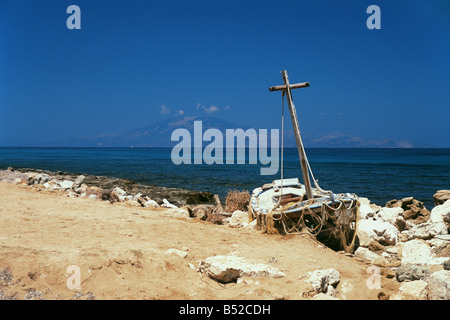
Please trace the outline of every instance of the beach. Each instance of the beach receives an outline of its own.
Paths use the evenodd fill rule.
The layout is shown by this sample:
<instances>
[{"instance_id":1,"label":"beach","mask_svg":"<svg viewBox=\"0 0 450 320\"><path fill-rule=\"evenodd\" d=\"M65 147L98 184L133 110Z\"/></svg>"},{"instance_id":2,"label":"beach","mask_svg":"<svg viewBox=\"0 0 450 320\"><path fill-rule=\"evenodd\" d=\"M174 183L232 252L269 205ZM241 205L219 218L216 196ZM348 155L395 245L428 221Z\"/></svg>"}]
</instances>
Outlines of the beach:
<instances>
[{"instance_id":1,"label":"beach","mask_svg":"<svg viewBox=\"0 0 450 320\"><path fill-rule=\"evenodd\" d=\"M342 276L338 290L348 299L378 299L380 292L389 295L397 289L397 282L382 275L382 288L373 290L367 289L366 282L370 275L367 271L368 264L357 259L331 250L306 235L288 237L268 235L255 230L234 228L188 218L176 209L131 207L88 198L70 198L64 194L0 181L1 202L0 207L1 248L0 270L8 269L11 275L9 281L4 280L0 289L4 297L23 299L30 296L41 299L272 299L311 299L302 295L310 289L298 276L320 268L337 268ZM220 284L195 270L201 260L214 255L227 255L233 253L251 261L274 265L286 274L284 278L272 279L263 277L245 278L241 283ZM67 268L73 265L79 266L81 275L80 290L69 290ZM186 257L166 254L170 248L188 252ZM354 288L346 292L345 287Z\"/></svg>"},{"instance_id":2,"label":"beach","mask_svg":"<svg viewBox=\"0 0 450 320\"><path fill-rule=\"evenodd\" d=\"M272 235L257 229L254 223L249 223L247 213L237 210L227 222L213 223L208 219L199 219L192 213L199 204L177 206L165 201L156 202L141 195L130 195L117 187L107 192L116 195L105 200L95 185L86 185L87 178L59 173L59 178L76 180L59 180L42 172L9 169L1 172L0 191L0 251L0 299L70 300L74 299L101 300L297 300L322 299L359 300L422 300L431 298L431 283L426 282L423 277L409 279L427 286L427 294L408 291L401 286L410 281L399 280L399 270L407 265L404 261L417 258L406 250L407 246L414 245L414 251L420 251L419 245L427 245L430 249L425 275L449 275L444 265L449 256L449 241L444 220L433 223L430 235L423 236L423 227L437 216L423 208L418 208L413 218L411 204L420 203L411 198L389 203L390 208L377 206L362 198L361 219L368 223L386 223L375 216L392 219L392 213L402 211L402 219L409 214L408 229L394 234L396 240L392 243L392 229L398 228L399 215L383 233L359 233L360 246L354 254L333 250L309 235ZM239 275L230 281L227 275L214 275L208 267L212 260L236 261L241 269ZM331 275L324 278L328 285L316 287L310 277L321 272L337 273L337 280L328 284ZM450 203L445 192L442 201L442 219L447 219ZM240 215L240 222L233 221L234 215ZM436 232L436 226L443 226L445 230ZM423 251L418 258L423 259Z\"/></svg>"}]
</instances>

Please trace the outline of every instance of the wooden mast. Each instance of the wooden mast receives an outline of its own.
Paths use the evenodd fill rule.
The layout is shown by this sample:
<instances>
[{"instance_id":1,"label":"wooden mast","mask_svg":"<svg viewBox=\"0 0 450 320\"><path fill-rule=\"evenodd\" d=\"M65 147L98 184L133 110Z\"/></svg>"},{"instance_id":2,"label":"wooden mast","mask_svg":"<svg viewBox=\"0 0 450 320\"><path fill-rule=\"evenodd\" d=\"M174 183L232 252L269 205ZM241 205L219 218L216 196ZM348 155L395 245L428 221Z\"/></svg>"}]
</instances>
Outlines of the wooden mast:
<instances>
[{"instance_id":1,"label":"wooden mast","mask_svg":"<svg viewBox=\"0 0 450 320\"><path fill-rule=\"evenodd\" d=\"M299 156L303 179L305 186L307 196L308 200L313 198L311 184L306 161L306 156L300 133L296 110L294 103L292 98L291 89L310 87L308 82L290 85L286 69L281 72L284 81L284 85L278 86L274 86L269 88L270 91L277 91L282 90L285 92L287 99L295 136Z\"/></svg>"}]
</instances>

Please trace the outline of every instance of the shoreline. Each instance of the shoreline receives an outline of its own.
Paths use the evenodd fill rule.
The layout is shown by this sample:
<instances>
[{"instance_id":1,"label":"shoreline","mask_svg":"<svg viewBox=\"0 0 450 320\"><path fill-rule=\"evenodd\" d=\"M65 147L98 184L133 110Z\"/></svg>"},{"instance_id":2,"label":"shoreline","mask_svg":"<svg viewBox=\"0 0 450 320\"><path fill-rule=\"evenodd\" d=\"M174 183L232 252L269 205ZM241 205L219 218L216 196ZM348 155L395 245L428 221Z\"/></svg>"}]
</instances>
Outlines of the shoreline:
<instances>
[{"instance_id":1,"label":"shoreline","mask_svg":"<svg viewBox=\"0 0 450 320\"><path fill-rule=\"evenodd\" d=\"M123 190L126 194L135 196L140 194L142 197L146 197L154 201L160 205L164 204L164 198L170 203L179 207L187 205L214 204L214 195L208 192L183 189L152 185L145 185L126 179L114 177L73 173L61 171L52 172L48 170L29 168L16 168L10 167L5 170L0 170L0 180L4 180L12 182L16 179L27 180L28 185L32 185L37 184L33 180L35 175L41 174L46 176L42 183L37 183L43 185L51 190L61 190L62 189L71 190L71 188L56 188L52 189L51 185L46 186L45 183L51 183L52 181L61 182L65 181L70 182L75 182L78 177L84 176L82 183L86 185L86 188L100 188L104 191L110 193L116 188ZM100 199L100 193L96 196ZM97 194L100 191L96 190ZM82 193L77 194L82 195Z\"/></svg>"}]
</instances>

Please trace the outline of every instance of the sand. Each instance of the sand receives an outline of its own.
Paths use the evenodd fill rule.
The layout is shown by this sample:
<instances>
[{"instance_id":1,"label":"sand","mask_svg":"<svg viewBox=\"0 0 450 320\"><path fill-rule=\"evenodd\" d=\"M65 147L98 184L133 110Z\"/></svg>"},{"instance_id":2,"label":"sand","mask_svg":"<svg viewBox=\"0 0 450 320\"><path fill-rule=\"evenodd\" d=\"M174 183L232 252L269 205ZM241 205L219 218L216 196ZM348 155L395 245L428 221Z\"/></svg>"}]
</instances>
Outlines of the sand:
<instances>
[{"instance_id":1,"label":"sand","mask_svg":"<svg viewBox=\"0 0 450 320\"><path fill-rule=\"evenodd\" d=\"M170 209L154 209L126 206L88 198L71 198L58 193L0 181L0 296L4 299L126 299L197 300L212 299L216 300L279 299L311 299L313 295L307 282L302 278L307 272L322 269L334 268L340 272L337 297L341 299L375 300L388 297L398 291L399 283L381 270L381 289L370 289L367 283L372 274L367 272L369 264L355 257L336 252L322 245L307 235L287 236L268 235L256 230L229 227L188 218ZM275 279L261 277L244 279L238 283L220 284L196 270L201 260L214 255L226 255L232 253L243 257L251 262L268 264L281 270L287 276ZM187 257L165 254L171 248L188 251ZM79 270L81 283L79 289L74 288L76 275L73 270Z\"/></svg>"}]
</instances>

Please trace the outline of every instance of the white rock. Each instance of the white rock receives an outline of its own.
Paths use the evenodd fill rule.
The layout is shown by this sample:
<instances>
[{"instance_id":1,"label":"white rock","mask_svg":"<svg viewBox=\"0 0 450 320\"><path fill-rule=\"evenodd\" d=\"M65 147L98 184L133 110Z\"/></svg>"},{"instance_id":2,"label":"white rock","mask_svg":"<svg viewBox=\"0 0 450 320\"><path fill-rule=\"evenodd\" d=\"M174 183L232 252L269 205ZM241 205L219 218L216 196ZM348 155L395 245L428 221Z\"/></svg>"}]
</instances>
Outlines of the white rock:
<instances>
[{"instance_id":1,"label":"white rock","mask_svg":"<svg viewBox=\"0 0 450 320\"><path fill-rule=\"evenodd\" d=\"M360 218L363 219L367 219L373 217L375 214L375 210L372 209L369 205L370 204L362 203L360 206Z\"/></svg>"},{"instance_id":2,"label":"white rock","mask_svg":"<svg viewBox=\"0 0 450 320\"><path fill-rule=\"evenodd\" d=\"M311 300L341 300L337 298L327 294L323 293L318 293L320 294L316 294Z\"/></svg>"},{"instance_id":3,"label":"white rock","mask_svg":"<svg viewBox=\"0 0 450 320\"><path fill-rule=\"evenodd\" d=\"M78 190L81 186L84 180L85 180L85 176L83 175L79 175L75 180L72 186L72 189L76 192L80 193L80 190Z\"/></svg>"},{"instance_id":4,"label":"white rock","mask_svg":"<svg viewBox=\"0 0 450 320\"><path fill-rule=\"evenodd\" d=\"M364 247L358 247L358 249L354 252L355 256L356 256L365 260L373 261L374 260L381 257L381 256L370 250Z\"/></svg>"},{"instance_id":5,"label":"white rock","mask_svg":"<svg viewBox=\"0 0 450 320\"><path fill-rule=\"evenodd\" d=\"M174 208L174 209L178 208L178 207L170 203L168 200L164 198L163 200L163 204L160 206L168 208Z\"/></svg>"},{"instance_id":6,"label":"white rock","mask_svg":"<svg viewBox=\"0 0 450 320\"><path fill-rule=\"evenodd\" d=\"M450 199L449 199L441 205L439 205L435 207L431 210L429 222L434 223L440 223L444 222L444 217L448 214L450 213Z\"/></svg>"},{"instance_id":7,"label":"white rock","mask_svg":"<svg viewBox=\"0 0 450 320\"><path fill-rule=\"evenodd\" d=\"M446 235L447 233L447 227L445 223L445 222L432 223L430 222L426 222L417 225L413 227L407 233L409 241L410 240L415 238L420 239L430 239L436 236L437 235Z\"/></svg>"},{"instance_id":8,"label":"white rock","mask_svg":"<svg viewBox=\"0 0 450 320\"><path fill-rule=\"evenodd\" d=\"M182 258L186 258L188 256L188 252L172 248L170 249L168 249L165 254L168 255L176 255Z\"/></svg>"},{"instance_id":9,"label":"white rock","mask_svg":"<svg viewBox=\"0 0 450 320\"><path fill-rule=\"evenodd\" d=\"M340 273L336 270L332 268L321 270L316 270L307 274L308 278L305 281L311 284L312 288L316 291L321 292L326 292L329 285L333 286L337 284L340 280Z\"/></svg>"},{"instance_id":10,"label":"white rock","mask_svg":"<svg viewBox=\"0 0 450 320\"><path fill-rule=\"evenodd\" d=\"M237 210L235 211L234 211L232 215L229 219L228 221L228 225L231 227L236 228L246 227L248 224L248 213L243 211Z\"/></svg>"},{"instance_id":11,"label":"white rock","mask_svg":"<svg viewBox=\"0 0 450 320\"><path fill-rule=\"evenodd\" d=\"M358 201L359 201L361 205L367 205L369 206L371 201L368 198L364 197L358 197Z\"/></svg>"},{"instance_id":12,"label":"white rock","mask_svg":"<svg viewBox=\"0 0 450 320\"><path fill-rule=\"evenodd\" d=\"M97 195L93 194L91 194L87 197L93 199L97 199Z\"/></svg>"},{"instance_id":13,"label":"white rock","mask_svg":"<svg viewBox=\"0 0 450 320\"><path fill-rule=\"evenodd\" d=\"M63 180L65 181L59 181L58 184L59 185L61 189L66 190L68 190L72 188L73 182L68 180Z\"/></svg>"},{"instance_id":14,"label":"white rock","mask_svg":"<svg viewBox=\"0 0 450 320\"><path fill-rule=\"evenodd\" d=\"M371 240L375 240L384 245L395 245L398 239L399 231L395 226L387 222L379 220L367 219L359 219L357 234L360 240L360 246L368 246Z\"/></svg>"},{"instance_id":15,"label":"white rock","mask_svg":"<svg viewBox=\"0 0 450 320\"><path fill-rule=\"evenodd\" d=\"M401 264L408 264L431 265L442 264L448 257L433 258L431 248L428 244L421 240L414 239L404 243L402 251Z\"/></svg>"},{"instance_id":16,"label":"white rock","mask_svg":"<svg viewBox=\"0 0 450 320\"><path fill-rule=\"evenodd\" d=\"M137 193L134 197L133 195L133 200L138 201L139 198L143 196L142 195L141 193Z\"/></svg>"},{"instance_id":17,"label":"white rock","mask_svg":"<svg viewBox=\"0 0 450 320\"><path fill-rule=\"evenodd\" d=\"M403 216L403 214L404 210L400 207L389 208L383 207L377 214L379 218L381 218L383 221L388 222L393 225L395 225L395 223L398 218Z\"/></svg>"},{"instance_id":18,"label":"white rock","mask_svg":"<svg viewBox=\"0 0 450 320\"><path fill-rule=\"evenodd\" d=\"M144 207L150 208L149 207L155 208L159 208L159 206L157 202L153 200L148 200L150 201L146 201L144 204Z\"/></svg>"},{"instance_id":19,"label":"white rock","mask_svg":"<svg viewBox=\"0 0 450 320\"><path fill-rule=\"evenodd\" d=\"M399 287L399 291L404 294L410 295L416 298L423 300L427 299L428 293L428 284L426 281L422 280L416 280L414 281L408 281L402 282L401 286Z\"/></svg>"},{"instance_id":20,"label":"white rock","mask_svg":"<svg viewBox=\"0 0 450 320\"><path fill-rule=\"evenodd\" d=\"M239 277L261 277L278 278L283 277L286 275L277 268L268 265L259 263L255 264L247 262L244 258L232 255L225 256L219 255L217 256L209 257L201 261L199 265L199 271L206 274L211 278L215 280L223 283L236 282Z\"/></svg>"},{"instance_id":21,"label":"white rock","mask_svg":"<svg viewBox=\"0 0 450 320\"><path fill-rule=\"evenodd\" d=\"M44 173L41 173L34 176L34 184L43 184L49 181L50 179L49 175Z\"/></svg>"},{"instance_id":22,"label":"white rock","mask_svg":"<svg viewBox=\"0 0 450 320\"><path fill-rule=\"evenodd\" d=\"M126 192L122 189L118 187L116 187L111 191L114 193L118 195L118 196L122 196L124 197L126 196Z\"/></svg>"},{"instance_id":23,"label":"white rock","mask_svg":"<svg viewBox=\"0 0 450 320\"><path fill-rule=\"evenodd\" d=\"M450 300L450 270L442 270L433 273L426 279L428 283L429 287L429 300Z\"/></svg>"}]
</instances>

